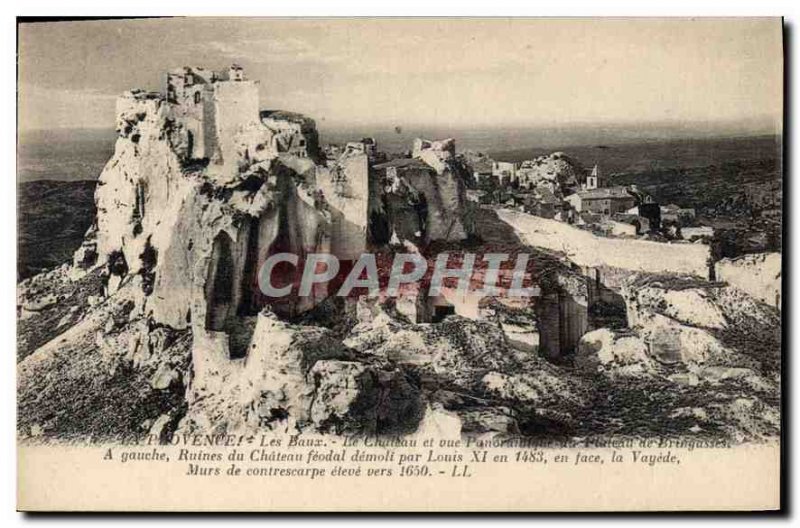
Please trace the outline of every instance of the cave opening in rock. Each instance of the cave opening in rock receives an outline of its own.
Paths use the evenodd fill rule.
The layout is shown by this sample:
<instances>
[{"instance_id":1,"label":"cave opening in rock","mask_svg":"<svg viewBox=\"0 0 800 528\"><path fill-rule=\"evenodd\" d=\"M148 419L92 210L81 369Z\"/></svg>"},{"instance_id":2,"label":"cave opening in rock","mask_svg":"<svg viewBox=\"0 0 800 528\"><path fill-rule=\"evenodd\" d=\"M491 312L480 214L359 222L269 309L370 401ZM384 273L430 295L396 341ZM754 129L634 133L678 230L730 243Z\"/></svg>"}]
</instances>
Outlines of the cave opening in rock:
<instances>
[{"instance_id":1,"label":"cave opening in rock","mask_svg":"<svg viewBox=\"0 0 800 528\"><path fill-rule=\"evenodd\" d=\"M451 305L447 306L443 306L435 306L433 311L432 320L433 323L437 323L443 321L447 316L455 314L455 307Z\"/></svg>"},{"instance_id":2,"label":"cave opening in rock","mask_svg":"<svg viewBox=\"0 0 800 528\"><path fill-rule=\"evenodd\" d=\"M386 215L374 210L370 212L370 219L368 229L368 235L371 243L378 245L388 244L390 242L392 233L392 227Z\"/></svg>"},{"instance_id":3,"label":"cave opening in rock","mask_svg":"<svg viewBox=\"0 0 800 528\"><path fill-rule=\"evenodd\" d=\"M267 251L267 255L273 255L281 253L297 253L292 243L292 236L287 203L283 202L279 204L277 232ZM295 307L298 302L295 287L290 295L279 297L258 296L261 300L261 307L268 305L277 316L284 319L289 319L295 315ZM288 285L295 285L299 278L299 271L303 266L297 267L291 263L283 261L278 263L273 267L270 279L272 284L276 288L282 288ZM302 261L303 255L298 255Z\"/></svg>"},{"instance_id":4,"label":"cave opening in rock","mask_svg":"<svg viewBox=\"0 0 800 528\"><path fill-rule=\"evenodd\" d=\"M227 233L222 232L214 239L211 261L209 267L206 285L207 308L205 329L213 331L225 331L228 317L231 311L233 301L234 275L234 261L232 253L232 240Z\"/></svg>"},{"instance_id":5,"label":"cave opening in rock","mask_svg":"<svg viewBox=\"0 0 800 528\"><path fill-rule=\"evenodd\" d=\"M434 298L429 297L431 305L430 312L430 321L433 323L437 323L441 322L450 315L456 315L456 309L454 305L448 301L443 296L439 296Z\"/></svg>"},{"instance_id":6,"label":"cave opening in rock","mask_svg":"<svg viewBox=\"0 0 800 528\"><path fill-rule=\"evenodd\" d=\"M252 298L244 295L249 292L244 282L237 284L236 276L237 270L231 237L223 231L214 240L206 287L207 312L205 328L210 331L223 332L228 336L229 359L245 358L254 329L256 319L253 315L251 306ZM254 267L253 263L248 263L249 254L244 265Z\"/></svg>"},{"instance_id":7,"label":"cave opening in rock","mask_svg":"<svg viewBox=\"0 0 800 528\"><path fill-rule=\"evenodd\" d=\"M247 243L245 255L245 260L243 268L243 277L241 283L241 299L237 308L237 315L242 316L252 316L257 315L261 308L266 304L266 300L260 291L258 283L259 264L258 260L259 250L259 232L260 224L259 219L250 217L248 220L247 235Z\"/></svg>"}]
</instances>

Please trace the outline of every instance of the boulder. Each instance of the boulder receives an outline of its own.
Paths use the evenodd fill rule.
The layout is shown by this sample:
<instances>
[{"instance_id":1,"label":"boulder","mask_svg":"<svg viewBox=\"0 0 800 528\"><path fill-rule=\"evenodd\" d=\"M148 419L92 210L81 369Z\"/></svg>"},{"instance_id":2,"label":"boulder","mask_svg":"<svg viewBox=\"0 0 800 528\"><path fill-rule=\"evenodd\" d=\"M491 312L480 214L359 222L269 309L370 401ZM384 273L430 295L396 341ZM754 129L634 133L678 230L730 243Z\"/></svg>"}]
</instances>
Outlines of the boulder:
<instances>
[{"instance_id":1,"label":"boulder","mask_svg":"<svg viewBox=\"0 0 800 528\"><path fill-rule=\"evenodd\" d=\"M376 434L405 433L416 430L426 410L421 400L419 389L410 382L401 370L384 371L363 363L332 360L323 360L317 362L308 374L309 380L315 386L314 395L309 414L313 424L320 432L351 433L358 432Z\"/></svg>"},{"instance_id":2,"label":"boulder","mask_svg":"<svg viewBox=\"0 0 800 528\"><path fill-rule=\"evenodd\" d=\"M168 389L174 385L180 383L181 376L179 371L164 364L161 364L151 378L150 383L153 388L157 390L164 390Z\"/></svg>"},{"instance_id":3,"label":"boulder","mask_svg":"<svg viewBox=\"0 0 800 528\"><path fill-rule=\"evenodd\" d=\"M620 332L605 328L601 328L587 333L582 337L574 358L576 368L589 373L601 371L612 375L633 376L646 375L654 372L656 366L648 353L647 344L637 335L630 332Z\"/></svg>"}]
</instances>

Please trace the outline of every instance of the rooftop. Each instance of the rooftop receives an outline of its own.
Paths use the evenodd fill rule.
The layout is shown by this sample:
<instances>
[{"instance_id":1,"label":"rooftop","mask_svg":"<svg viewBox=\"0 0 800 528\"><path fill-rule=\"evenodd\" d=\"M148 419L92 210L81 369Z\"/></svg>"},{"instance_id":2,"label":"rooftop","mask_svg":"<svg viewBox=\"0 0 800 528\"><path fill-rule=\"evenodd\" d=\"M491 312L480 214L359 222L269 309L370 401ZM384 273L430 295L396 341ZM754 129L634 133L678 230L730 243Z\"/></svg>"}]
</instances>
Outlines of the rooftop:
<instances>
[{"instance_id":1,"label":"rooftop","mask_svg":"<svg viewBox=\"0 0 800 528\"><path fill-rule=\"evenodd\" d=\"M578 196L583 200L602 199L609 199L634 198L628 191L627 187L621 186L616 187L610 187L600 188L577 192Z\"/></svg>"}]
</instances>

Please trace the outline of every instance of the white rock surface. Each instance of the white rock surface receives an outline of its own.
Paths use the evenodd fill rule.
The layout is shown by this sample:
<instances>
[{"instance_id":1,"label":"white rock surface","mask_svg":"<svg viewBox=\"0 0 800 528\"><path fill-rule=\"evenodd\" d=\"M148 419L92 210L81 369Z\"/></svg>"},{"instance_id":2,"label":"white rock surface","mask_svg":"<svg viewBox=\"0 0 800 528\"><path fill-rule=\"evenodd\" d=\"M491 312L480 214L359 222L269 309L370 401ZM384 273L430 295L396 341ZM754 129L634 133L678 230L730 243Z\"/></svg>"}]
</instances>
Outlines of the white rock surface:
<instances>
[{"instance_id":1,"label":"white rock surface","mask_svg":"<svg viewBox=\"0 0 800 528\"><path fill-rule=\"evenodd\" d=\"M746 292L754 297L771 306L781 309L782 260L781 253L762 253L742 256L734 259L723 259L715 264L715 271L717 280L726 282Z\"/></svg>"}]
</instances>

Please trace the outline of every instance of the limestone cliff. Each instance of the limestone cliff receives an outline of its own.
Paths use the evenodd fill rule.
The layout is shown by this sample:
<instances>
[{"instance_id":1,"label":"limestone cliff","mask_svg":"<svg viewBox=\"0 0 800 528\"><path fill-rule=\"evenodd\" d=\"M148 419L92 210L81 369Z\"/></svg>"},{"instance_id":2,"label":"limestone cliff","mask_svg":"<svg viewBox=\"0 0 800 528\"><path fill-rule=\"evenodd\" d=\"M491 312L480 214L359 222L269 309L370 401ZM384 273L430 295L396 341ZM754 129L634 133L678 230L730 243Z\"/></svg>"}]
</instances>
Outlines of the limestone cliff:
<instances>
[{"instance_id":1,"label":"limestone cliff","mask_svg":"<svg viewBox=\"0 0 800 528\"><path fill-rule=\"evenodd\" d=\"M760 254L751 254L732 259L722 259L715 264L715 270L716 278L739 288L766 303L781 310L782 271L782 259L780 253L762 253Z\"/></svg>"},{"instance_id":2,"label":"limestone cliff","mask_svg":"<svg viewBox=\"0 0 800 528\"><path fill-rule=\"evenodd\" d=\"M90 303L80 296L68 314L53 312L46 293L33 282L21 292L21 314L30 314L32 328L60 316L81 345L100 354L116 345L131 351L117 359L127 368L139 368L142 343L148 343L157 329L183 333L187 363L156 363L152 389L181 391L189 407L181 429L262 427L272 420L288 420L298 432L310 423L321 429L333 426L315 393L334 390L338 375L363 378L367 393L396 383L368 365L329 363L356 359L351 351L327 337L320 328L300 328L280 322L315 307L328 296L324 287L309 297L267 298L259 291L259 267L273 253L292 253L301 263L308 253L330 253L342 260L355 260L367 249L370 202L384 203L384 190L373 184L374 141L366 149L348 149L334 161L321 165L318 137L313 120L291 112L258 110L258 83L246 80L240 68L221 73L187 66L167 73L164 93L135 90L122 95L117 101L117 139L114 153L100 176L95 196L97 216L71 266L46 280L44 290L73 292L72 282L90 279L101 288ZM453 142L425 155L433 178L415 182L419 196L429 197L431 206L421 220L427 239L461 239L467 234L459 212L465 196L452 164ZM56 346L36 348L40 342L31 331L24 374L33 368L33 361L49 366ZM174 429L181 414L175 406L158 425ZM107 310L124 302L124 314L104 326ZM285 271L279 280L291 285L297 278L297 268ZM249 407L266 408L266 416L246 414ZM214 408L228 416L223 422Z\"/></svg>"}]
</instances>

